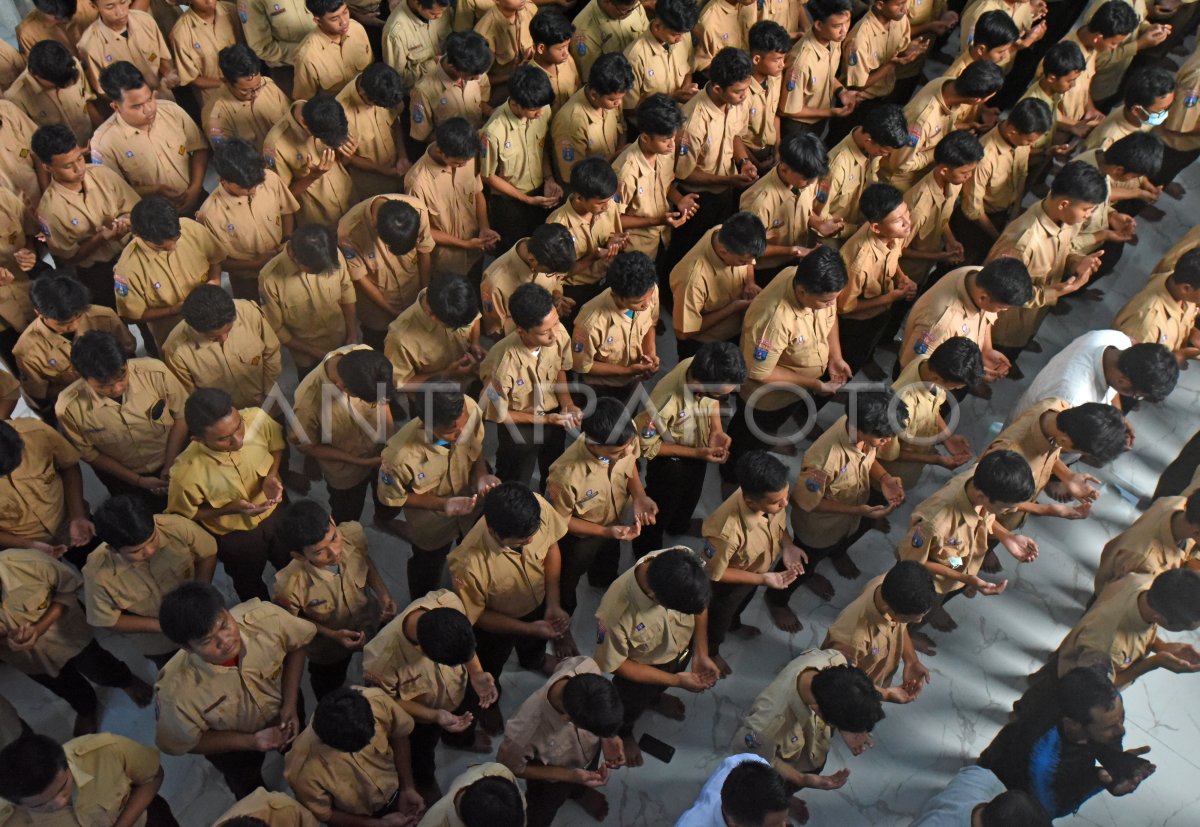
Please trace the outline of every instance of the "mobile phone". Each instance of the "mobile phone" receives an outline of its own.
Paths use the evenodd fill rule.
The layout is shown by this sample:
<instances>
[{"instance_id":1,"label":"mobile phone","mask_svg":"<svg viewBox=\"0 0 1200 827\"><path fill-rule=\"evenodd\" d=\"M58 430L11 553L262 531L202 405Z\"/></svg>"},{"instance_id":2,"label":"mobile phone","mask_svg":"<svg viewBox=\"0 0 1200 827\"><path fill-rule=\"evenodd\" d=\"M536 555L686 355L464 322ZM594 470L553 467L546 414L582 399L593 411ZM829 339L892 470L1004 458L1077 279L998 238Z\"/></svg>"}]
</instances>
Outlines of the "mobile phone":
<instances>
[{"instance_id":1,"label":"mobile phone","mask_svg":"<svg viewBox=\"0 0 1200 827\"><path fill-rule=\"evenodd\" d=\"M675 748L668 744L645 732L639 739L638 744L641 750L664 763L669 763L672 759L675 752Z\"/></svg>"}]
</instances>

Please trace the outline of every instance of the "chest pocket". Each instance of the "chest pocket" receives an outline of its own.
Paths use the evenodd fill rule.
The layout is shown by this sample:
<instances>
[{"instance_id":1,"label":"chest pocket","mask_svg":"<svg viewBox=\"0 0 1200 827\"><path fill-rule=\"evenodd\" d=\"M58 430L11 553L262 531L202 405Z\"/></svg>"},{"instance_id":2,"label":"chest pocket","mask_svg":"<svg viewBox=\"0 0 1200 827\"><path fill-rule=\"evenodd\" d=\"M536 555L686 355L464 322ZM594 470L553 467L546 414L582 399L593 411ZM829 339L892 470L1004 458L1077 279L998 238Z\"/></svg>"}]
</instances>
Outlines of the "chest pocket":
<instances>
[{"instance_id":1,"label":"chest pocket","mask_svg":"<svg viewBox=\"0 0 1200 827\"><path fill-rule=\"evenodd\" d=\"M661 620L645 620L635 622L629 633L631 648L635 651L645 653L653 649L667 634L667 629Z\"/></svg>"}]
</instances>

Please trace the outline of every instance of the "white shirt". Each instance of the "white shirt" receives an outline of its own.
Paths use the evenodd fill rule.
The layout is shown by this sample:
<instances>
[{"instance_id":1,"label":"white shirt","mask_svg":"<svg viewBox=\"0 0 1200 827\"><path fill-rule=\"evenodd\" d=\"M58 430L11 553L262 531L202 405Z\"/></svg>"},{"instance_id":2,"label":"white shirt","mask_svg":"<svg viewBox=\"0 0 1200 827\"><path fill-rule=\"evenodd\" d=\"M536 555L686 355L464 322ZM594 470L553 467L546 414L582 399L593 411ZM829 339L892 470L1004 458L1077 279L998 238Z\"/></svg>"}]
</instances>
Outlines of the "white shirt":
<instances>
[{"instance_id":1,"label":"white shirt","mask_svg":"<svg viewBox=\"0 0 1200 827\"><path fill-rule=\"evenodd\" d=\"M961 769L943 790L935 794L908 827L970 827L972 811L979 805L988 802L1007 790L993 772L978 766L972 765Z\"/></svg>"},{"instance_id":2,"label":"white shirt","mask_svg":"<svg viewBox=\"0 0 1200 827\"><path fill-rule=\"evenodd\" d=\"M1117 392L1109 386L1104 374L1103 356L1108 347L1115 347L1123 351L1134 344L1127 335L1115 330L1099 330L1087 333L1074 340L1052 358L1038 374L1010 412L1009 421L1034 404L1047 398L1061 398L1074 407L1090 402L1109 403L1117 396Z\"/></svg>"},{"instance_id":3,"label":"white shirt","mask_svg":"<svg viewBox=\"0 0 1200 827\"><path fill-rule=\"evenodd\" d=\"M727 777L734 768L747 761L769 764L757 754L746 753L731 756L725 759L711 777L707 780L693 806L681 815L674 827L727 827L721 809L721 790Z\"/></svg>"}]
</instances>

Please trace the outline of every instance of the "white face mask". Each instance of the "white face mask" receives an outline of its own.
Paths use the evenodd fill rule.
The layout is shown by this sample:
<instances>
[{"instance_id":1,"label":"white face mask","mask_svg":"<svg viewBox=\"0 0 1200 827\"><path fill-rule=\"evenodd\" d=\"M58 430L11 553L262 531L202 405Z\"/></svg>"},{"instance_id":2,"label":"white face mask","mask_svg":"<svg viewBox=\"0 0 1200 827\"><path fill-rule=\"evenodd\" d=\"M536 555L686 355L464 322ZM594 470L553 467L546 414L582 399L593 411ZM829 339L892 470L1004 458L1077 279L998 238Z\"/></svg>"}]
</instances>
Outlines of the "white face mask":
<instances>
[{"instance_id":1,"label":"white face mask","mask_svg":"<svg viewBox=\"0 0 1200 827\"><path fill-rule=\"evenodd\" d=\"M1166 120L1168 116L1168 110L1164 110L1159 112L1146 112L1146 123L1152 126L1157 126L1163 124Z\"/></svg>"}]
</instances>

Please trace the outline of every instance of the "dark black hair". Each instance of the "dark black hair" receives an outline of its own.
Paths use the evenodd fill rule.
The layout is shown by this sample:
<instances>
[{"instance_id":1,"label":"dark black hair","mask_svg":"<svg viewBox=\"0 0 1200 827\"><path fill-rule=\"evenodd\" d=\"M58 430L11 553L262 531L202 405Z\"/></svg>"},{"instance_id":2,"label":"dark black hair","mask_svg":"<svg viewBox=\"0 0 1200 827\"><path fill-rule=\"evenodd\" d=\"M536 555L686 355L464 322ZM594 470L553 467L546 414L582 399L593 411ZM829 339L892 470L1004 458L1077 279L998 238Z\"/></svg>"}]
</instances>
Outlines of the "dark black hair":
<instances>
[{"instance_id":1,"label":"dark black hair","mask_svg":"<svg viewBox=\"0 0 1200 827\"><path fill-rule=\"evenodd\" d=\"M1015 43L1020 36L1020 30L1012 19L1006 12L999 10L987 11L978 17L971 34L971 46L982 45L990 50Z\"/></svg>"},{"instance_id":2,"label":"dark black hair","mask_svg":"<svg viewBox=\"0 0 1200 827\"><path fill-rule=\"evenodd\" d=\"M233 298L219 285L205 283L195 287L184 300L181 315L188 325L198 332L207 333L223 327L235 321L237 313Z\"/></svg>"},{"instance_id":3,"label":"dark black hair","mask_svg":"<svg viewBox=\"0 0 1200 827\"><path fill-rule=\"evenodd\" d=\"M479 294L466 279L461 276L442 274L432 280L426 292L426 300L431 311L437 319L449 328L456 329L470 325L480 313Z\"/></svg>"},{"instance_id":4,"label":"dark black hair","mask_svg":"<svg viewBox=\"0 0 1200 827\"><path fill-rule=\"evenodd\" d=\"M509 80L508 89L510 98L519 106L525 109L538 109L548 106L554 102L555 94L548 75L544 71L532 64L523 64L517 68Z\"/></svg>"},{"instance_id":5,"label":"dark black hair","mask_svg":"<svg viewBox=\"0 0 1200 827\"><path fill-rule=\"evenodd\" d=\"M73 17L77 10L77 6L78 0L33 0L34 7L45 14L63 20L68 20Z\"/></svg>"},{"instance_id":6,"label":"dark black hair","mask_svg":"<svg viewBox=\"0 0 1200 827\"><path fill-rule=\"evenodd\" d=\"M1127 427L1123 413L1111 405L1100 403L1086 403L1057 413L1056 425L1069 436L1075 450L1088 455L1093 459L1102 463L1113 460L1127 449Z\"/></svg>"},{"instance_id":7,"label":"dark black hair","mask_svg":"<svg viewBox=\"0 0 1200 827\"><path fill-rule=\"evenodd\" d=\"M1019 133L1027 135L1036 134L1044 134L1053 126L1053 114L1048 104L1039 98L1024 98L1016 103L1008 114L1007 120Z\"/></svg>"},{"instance_id":8,"label":"dark black hair","mask_svg":"<svg viewBox=\"0 0 1200 827\"><path fill-rule=\"evenodd\" d=\"M148 195L133 206L130 215L132 232L141 239L152 244L162 244L168 241L179 238L181 234L179 213L167 198L160 195Z\"/></svg>"},{"instance_id":9,"label":"dark black hair","mask_svg":"<svg viewBox=\"0 0 1200 827\"><path fill-rule=\"evenodd\" d=\"M983 148L978 138L970 130L954 130L936 145L934 152L934 163L953 168L957 168L979 163L983 157Z\"/></svg>"},{"instance_id":10,"label":"dark black hair","mask_svg":"<svg viewBox=\"0 0 1200 827\"><path fill-rule=\"evenodd\" d=\"M362 73L359 79L363 96L374 106L391 109L399 105L403 100L405 90L401 75L394 68L381 61L369 65Z\"/></svg>"},{"instance_id":11,"label":"dark black hair","mask_svg":"<svg viewBox=\"0 0 1200 827\"><path fill-rule=\"evenodd\" d=\"M714 57L708 69L708 77L712 85L723 89L738 83L748 80L751 76L753 69L751 57L746 51L733 47L724 47Z\"/></svg>"},{"instance_id":12,"label":"dark black hair","mask_svg":"<svg viewBox=\"0 0 1200 827\"><path fill-rule=\"evenodd\" d=\"M682 126L684 121L682 110L678 102L666 94L657 93L648 97L639 104L636 111L638 128L642 132L653 137L659 137L676 134Z\"/></svg>"},{"instance_id":13,"label":"dark black hair","mask_svg":"<svg viewBox=\"0 0 1200 827\"><path fill-rule=\"evenodd\" d=\"M1178 260L1169 278L1174 282L1193 287L1200 287L1200 248L1194 248L1184 253ZM34 281L34 290L39 281ZM37 307L36 298L33 305Z\"/></svg>"},{"instance_id":14,"label":"dark black hair","mask_svg":"<svg viewBox=\"0 0 1200 827\"><path fill-rule=\"evenodd\" d=\"M193 641L204 638L210 634L225 607L221 594L210 584L190 580L180 585L164 596L159 611L159 622L163 635L179 646L186 647Z\"/></svg>"},{"instance_id":15,"label":"dark black hair","mask_svg":"<svg viewBox=\"0 0 1200 827\"><path fill-rule=\"evenodd\" d=\"M759 217L747 211L739 211L726 219L717 232L717 239L735 255L757 257L762 255L766 247L765 229Z\"/></svg>"},{"instance_id":16,"label":"dark black hair","mask_svg":"<svg viewBox=\"0 0 1200 827\"><path fill-rule=\"evenodd\" d=\"M117 61L102 70L99 75L99 81L103 94L111 101L117 103L121 102L126 92L140 89L148 85L142 72L129 61Z\"/></svg>"},{"instance_id":17,"label":"dark black hair","mask_svg":"<svg viewBox=\"0 0 1200 827\"><path fill-rule=\"evenodd\" d=\"M554 298L544 287L531 283L526 283L521 285L514 291L509 300L509 313L515 325L519 328L526 330L530 330L539 326L554 309Z\"/></svg>"},{"instance_id":18,"label":"dark black hair","mask_svg":"<svg viewBox=\"0 0 1200 827\"><path fill-rule=\"evenodd\" d=\"M737 461L736 472L737 483L745 497L757 498L783 490L788 485L788 471L786 466L768 450L750 450Z\"/></svg>"},{"instance_id":19,"label":"dark black hair","mask_svg":"<svg viewBox=\"0 0 1200 827\"><path fill-rule=\"evenodd\" d=\"M311 724L314 732L323 743L342 753L356 753L368 746L375 734L377 723L371 704L359 689L349 686L343 686L322 697L317 705ZM344 0L335 0L340 3Z\"/></svg>"},{"instance_id":20,"label":"dark black hair","mask_svg":"<svg viewBox=\"0 0 1200 827\"><path fill-rule=\"evenodd\" d=\"M869 222L878 222L883 220L903 203L903 193L893 185L882 182L875 182L867 186L863 191L859 200L860 211L865 219Z\"/></svg>"},{"instance_id":21,"label":"dark black hair","mask_svg":"<svg viewBox=\"0 0 1200 827\"><path fill-rule=\"evenodd\" d=\"M977 386L984 379L984 369L980 347L973 340L959 335L946 340L936 347L929 358L929 366L940 376L952 383L961 384L969 388Z\"/></svg>"},{"instance_id":22,"label":"dark black hair","mask_svg":"<svg viewBox=\"0 0 1200 827\"><path fill-rule=\"evenodd\" d=\"M455 117L444 121L437 126L434 137L438 148L446 158L474 159L478 156L480 144L477 129L463 117Z\"/></svg>"},{"instance_id":23,"label":"dark black hair","mask_svg":"<svg viewBox=\"0 0 1200 827\"><path fill-rule=\"evenodd\" d=\"M971 481L979 491L993 503L1010 505L1026 502L1036 494L1036 485L1028 462L1019 454L1010 450L998 450L987 453L977 464Z\"/></svg>"},{"instance_id":24,"label":"dark black hair","mask_svg":"<svg viewBox=\"0 0 1200 827\"><path fill-rule=\"evenodd\" d=\"M967 98L978 99L986 98L998 92L1004 84L1004 75L1001 69L993 62L989 60L980 60L969 63L958 78L954 80L954 86L957 93Z\"/></svg>"},{"instance_id":25,"label":"dark black hair","mask_svg":"<svg viewBox=\"0 0 1200 827\"><path fill-rule=\"evenodd\" d=\"M1083 725L1092 723L1094 710L1111 710L1120 696L1119 691L1102 668L1090 667L1076 667L1060 678L1057 689L1058 706L1062 716Z\"/></svg>"},{"instance_id":26,"label":"dark black hair","mask_svg":"<svg viewBox=\"0 0 1200 827\"><path fill-rule=\"evenodd\" d=\"M321 542L325 537L330 527L331 516L328 509L316 501L309 499L302 499L290 504L284 513L284 518L280 522L278 532L279 541L283 549L289 552L301 553L304 548Z\"/></svg>"},{"instance_id":27,"label":"dark black hair","mask_svg":"<svg viewBox=\"0 0 1200 827\"><path fill-rule=\"evenodd\" d=\"M871 732L879 721L885 717L879 692L870 679L860 668L844 664L819 670L811 682L811 690L819 708L821 717L831 726L844 732L856 734Z\"/></svg>"},{"instance_id":28,"label":"dark black hair","mask_svg":"<svg viewBox=\"0 0 1200 827\"><path fill-rule=\"evenodd\" d=\"M889 389L861 392L857 394L849 412L850 416L849 422L858 432L868 434L875 437L891 437L901 433L907 425L909 414L906 404Z\"/></svg>"},{"instance_id":29,"label":"dark black hair","mask_svg":"<svg viewBox=\"0 0 1200 827\"><path fill-rule=\"evenodd\" d=\"M446 61L457 71L466 76L479 76L487 72L493 61L493 53L486 39L476 31L468 30L450 33L443 42L442 51Z\"/></svg>"},{"instance_id":30,"label":"dark black hair","mask_svg":"<svg viewBox=\"0 0 1200 827\"><path fill-rule=\"evenodd\" d=\"M361 348L344 353L337 366L338 373L350 396L371 403L377 403L389 399L394 391L392 366L388 359L379 351L368 348Z\"/></svg>"},{"instance_id":31,"label":"dark black hair","mask_svg":"<svg viewBox=\"0 0 1200 827\"><path fill-rule=\"evenodd\" d=\"M207 430L217 422L229 415L234 409L232 398L225 390L218 388L196 388L185 402L184 415L189 433L193 438L202 439Z\"/></svg>"},{"instance_id":32,"label":"dark black hair","mask_svg":"<svg viewBox=\"0 0 1200 827\"><path fill-rule=\"evenodd\" d=\"M562 701L565 711L576 726L601 738L616 737L623 722L624 709L619 694L610 680L598 674L579 674L568 678L563 690Z\"/></svg>"},{"instance_id":33,"label":"dark black hair","mask_svg":"<svg viewBox=\"0 0 1200 827\"><path fill-rule=\"evenodd\" d=\"M22 799L34 797L46 791L62 771L69 768L63 747L49 737L30 731L26 731L0 751L0 764L6 768L0 775L0 797L19 806Z\"/></svg>"},{"instance_id":34,"label":"dark black hair","mask_svg":"<svg viewBox=\"0 0 1200 827\"><path fill-rule=\"evenodd\" d=\"M466 664L475 656L476 644L472 625L464 613L449 607L437 607L424 612L418 616L415 629L418 644L424 654L436 663L449 666L460 666Z\"/></svg>"},{"instance_id":35,"label":"dark black hair","mask_svg":"<svg viewBox=\"0 0 1200 827\"><path fill-rule=\"evenodd\" d=\"M149 541L156 531L153 511L144 499L126 493L108 498L93 512L92 519L96 529L97 536L115 550L128 547L138 546Z\"/></svg>"},{"instance_id":36,"label":"dark black hair","mask_svg":"<svg viewBox=\"0 0 1200 827\"><path fill-rule=\"evenodd\" d=\"M346 4L344 0L305 0L305 4L309 12L317 18L336 11Z\"/></svg>"},{"instance_id":37,"label":"dark black hair","mask_svg":"<svg viewBox=\"0 0 1200 827\"><path fill-rule=\"evenodd\" d=\"M115 336L107 331L89 330L75 337L71 350L70 360L72 365L82 378L101 382L115 379L125 367L128 360Z\"/></svg>"},{"instance_id":38,"label":"dark black hair","mask_svg":"<svg viewBox=\"0 0 1200 827\"><path fill-rule=\"evenodd\" d=\"M1158 573L1148 591L1147 598L1150 608L1163 617L1165 625L1174 630L1191 629L1200 624L1200 573L1188 568L1177 568Z\"/></svg>"},{"instance_id":39,"label":"dark black hair","mask_svg":"<svg viewBox=\"0 0 1200 827\"><path fill-rule=\"evenodd\" d=\"M543 7L539 9L530 22L529 29L531 38L535 44L544 45L548 47L570 40L575 30L574 25L558 7Z\"/></svg>"},{"instance_id":40,"label":"dark black hair","mask_svg":"<svg viewBox=\"0 0 1200 827\"><path fill-rule=\"evenodd\" d=\"M565 226L555 223L546 223L538 226L531 234L527 243L528 251L536 259L539 264L550 272L569 272L574 266L577 260L577 254L573 237Z\"/></svg>"},{"instance_id":41,"label":"dark black hair","mask_svg":"<svg viewBox=\"0 0 1200 827\"><path fill-rule=\"evenodd\" d=\"M907 145L909 138L908 124L902 108L894 104L885 104L872 108L865 114L862 125L863 130L876 143L882 146L898 149Z\"/></svg>"},{"instance_id":42,"label":"dark black hair","mask_svg":"<svg viewBox=\"0 0 1200 827\"><path fill-rule=\"evenodd\" d=\"M633 80L632 70L628 60L621 52L610 52L600 56L591 67L586 80L587 87L600 96L605 96L628 92L632 86Z\"/></svg>"},{"instance_id":43,"label":"dark black hair","mask_svg":"<svg viewBox=\"0 0 1200 827\"><path fill-rule=\"evenodd\" d=\"M419 235L421 220L419 211L407 202L388 198L380 205L376 214L376 231L391 253L397 256L407 255L415 248Z\"/></svg>"},{"instance_id":44,"label":"dark black hair","mask_svg":"<svg viewBox=\"0 0 1200 827\"><path fill-rule=\"evenodd\" d=\"M845 264L839 253L834 248L824 245L818 245L797 264L793 285L800 287L810 294L819 295L839 292L847 285L848 275Z\"/></svg>"},{"instance_id":45,"label":"dark black hair","mask_svg":"<svg viewBox=\"0 0 1200 827\"><path fill-rule=\"evenodd\" d=\"M1174 389L1178 381L1180 372L1177 360L1168 348L1158 343L1145 342L1135 344L1119 352L1117 360L1117 368L1129 381L1136 395L1148 402L1157 403L1166 398Z\"/></svg>"},{"instance_id":46,"label":"dark black hair","mask_svg":"<svg viewBox=\"0 0 1200 827\"><path fill-rule=\"evenodd\" d=\"M1119 0L1110 0L1097 9L1085 26L1088 31L1106 38L1129 35L1135 31L1139 24L1139 19L1136 11L1128 4Z\"/></svg>"},{"instance_id":47,"label":"dark black hair","mask_svg":"<svg viewBox=\"0 0 1200 827\"><path fill-rule=\"evenodd\" d=\"M615 296L625 299L639 298L647 294L657 283L657 274L654 261L645 253L637 252L622 252L613 258L606 274L606 281Z\"/></svg>"},{"instance_id":48,"label":"dark black hair","mask_svg":"<svg viewBox=\"0 0 1200 827\"><path fill-rule=\"evenodd\" d=\"M272 827L267 822L254 816L244 815L238 815L220 822L216 827Z\"/></svg>"},{"instance_id":49,"label":"dark black hair","mask_svg":"<svg viewBox=\"0 0 1200 827\"><path fill-rule=\"evenodd\" d=\"M711 584L703 566L694 553L687 548L675 547L666 549L652 558L647 565L646 580L657 602L665 608L685 614L697 615L707 608L711 595Z\"/></svg>"},{"instance_id":50,"label":"dark black hair","mask_svg":"<svg viewBox=\"0 0 1200 827\"><path fill-rule=\"evenodd\" d=\"M1162 164L1164 153L1164 144L1161 138L1154 133L1137 131L1121 138L1110 145L1103 153L1105 162L1123 167L1126 172L1147 177L1152 177L1157 175Z\"/></svg>"},{"instance_id":51,"label":"dark black hair","mask_svg":"<svg viewBox=\"0 0 1200 827\"><path fill-rule=\"evenodd\" d=\"M221 49L218 54L218 66L225 80L231 84L245 77L251 77L262 74L263 68L262 62L253 50L247 44L239 43Z\"/></svg>"},{"instance_id":52,"label":"dark black hair","mask_svg":"<svg viewBox=\"0 0 1200 827\"><path fill-rule=\"evenodd\" d=\"M721 810L730 824L761 827L770 814L788 810L790 795L787 784L777 770L767 762L750 760L744 760L732 769L722 784L721 793Z\"/></svg>"},{"instance_id":53,"label":"dark black hair","mask_svg":"<svg viewBox=\"0 0 1200 827\"><path fill-rule=\"evenodd\" d=\"M1047 76L1062 77L1077 72L1082 72L1086 67L1086 60L1079 45L1075 42L1063 40L1056 43L1049 48L1043 58L1043 73Z\"/></svg>"},{"instance_id":54,"label":"dark black hair","mask_svg":"<svg viewBox=\"0 0 1200 827\"><path fill-rule=\"evenodd\" d=\"M883 599L892 610L899 614L907 616L917 616L926 613L933 607L938 595L931 573L920 563L902 560L896 563L885 575L881 587Z\"/></svg>"},{"instance_id":55,"label":"dark black hair","mask_svg":"<svg viewBox=\"0 0 1200 827\"><path fill-rule=\"evenodd\" d=\"M289 251L295 262L308 272L321 274L330 272L338 267L339 259L336 233L330 228L322 224L305 224L296 228L288 243Z\"/></svg>"},{"instance_id":56,"label":"dark black hair","mask_svg":"<svg viewBox=\"0 0 1200 827\"><path fill-rule=\"evenodd\" d=\"M1033 299L1033 287L1031 278L1027 267L1021 259L1009 256L1003 256L986 264L974 274L975 284L987 292L994 301L1013 307L1021 307Z\"/></svg>"},{"instance_id":57,"label":"dark black hair","mask_svg":"<svg viewBox=\"0 0 1200 827\"><path fill-rule=\"evenodd\" d=\"M1156 65L1149 65L1137 68L1129 72L1125 78L1124 103L1127 109L1134 106L1141 106L1148 109L1156 100L1169 94L1176 89L1176 82L1173 74L1162 66Z\"/></svg>"},{"instance_id":58,"label":"dark black hair","mask_svg":"<svg viewBox=\"0 0 1200 827\"><path fill-rule=\"evenodd\" d=\"M815 179L823 177L829 173L827 148L819 137L809 132L798 132L782 143L780 147L780 161L798 175L808 179Z\"/></svg>"},{"instance_id":59,"label":"dark black hair","mask_svg":"<svg viewBox=\"0 0 1200 827\"><path fill-rule=\"evenodd\" d=\"M24 450L24 441L18 432L8 423L0 420L0 475L6 476L14 471L21 463Z\"/></svg>"},{"instance_id":60,"label":"dark black hair","mask_svg":"<svg viewBox=\"0 0 1200 827\"><path fill-rule=\"evenodd\" d=\"M466 827L525 827L525 804L519 788L507 778L492 775L484 777L462 790L458 803L458 814Z\"/></svg>"},{"instance_id":61,"label":"dark black hair","mask_svg":"<svg viewBox=\"0 0 1200 827\"><path fill-rule=\"evenodd\" d=\"M790 37L786 29L777 22L770 20L762 20L751 26L748 33L748 44L750 53L767 53L776 52L787 54L792 46Z\"/></svg>"},{"instance_id":62,"label":"dark black hair","mask_svg":"<svg viewBox=\"0 0 1200 827\"><path fill-rule=\"evenodd\" d=\"M850 0L812 0L805 6L809 17L815 22L821 22L834 15L853 12L853 6Z\"/></svg>"},{"instance_id":63,"label":"dark black hair","mask_svg":"<svg viewBox=\"0 0 1200 827\"><path fill-rule=\"evenodd\" d=\"M326 93L318 93L302 104L301 111L304 125L311 134L331 147L340 147L348 137L349 131L348 119L341 103L334 97Z\"/></svg>"},{"instance_id":64,"label":"dark black hair","mask_svg":"<svg viewBox=\"0 0 1200 827\"><path fill-rule=\"evenodd\" d=\"M30 299L33 306L43 316L58 322L66 322L87 310L91 305L91 298L87 287L71 276L55 272L42 275L33 281L30 290Z\"/></svg>"},{"instance_id":65,"label":"dark black hair","mask_svg":"<svg viewBox=\"0 0 1200 827\"><path fill-rule=\"evenodd\" d=\"M588 441L603 446L614 447L628 444L635 438L636 434L632 419L628 411L620 401L611 397L602 397L597 399L592 412L583 418L581 428Z\"/></svg>"},{"instance_id":66,"label":"dark black hair","mask_svg":"<svg viewBox=\"0 0 1200 827\"><path fill-rule=\"evenodd\" d=\"M52 124L38 127L31 137L31 148L36 157L45 165L51 164L54 156L66 154L78 148L81 144L70 128L63 124Z\"/></svg>"},{"instance_id":67,"label":"dark black hair","mask_svg":"<svg viewBox=\"0 0 1200 827\"><path fill-rule=\"evenodd\" d=\"M570 174L570 186L574 194L584 199L609 199L616 193L618 180L616 174L606 159L600 156L591 156L574 165Z\"/></svg>"},{"instance_id":68,"label":"dark black hair","mask_svg":"<svg viewBox=\"0 0 1200 827\"><path fill-rule=\"evenodd\" d=\"M1035 795L1023 790L1006 790L984 805L980 815L981 827L1011 827L1016 824L1025 827L1051 827L1052 821Z\"/></svg>"},{"instance_id":69,"label":"dark black hair","mask_svg":"<svg viewBox=\"0 0 1200 827\"><path fill-rule=\"evenodd\" d=\"M266 165L260 152L250 142L238 137L230 137L221 141L213 150L213 165L219 178L248 189L263 184L266 176Z\"/></svg>"},{"instance_id":70,"label":"dark black hair","mask_svg":"<svg viewBox=\"0 0 1200 827\"><path fill-rule=\"evenodd\" d=\"M746 365L738 346L730 342L708 342L700 345L692 361L690 368L691 377L695 382L710 386L739 385L746 380Z\"/></svg>"},{"instance_id":71,"label":"dark black hair","mask_svg":"<svg viewBox=\"0 0 1200 827\"><path fill-rule=\"evenodd\" d=\"M688 36L696 26L699 16L699 9L696 0L662 0L654 7L654 16L662 26L672 32Z\"/></svg>"},{"instance_id":72,"label":"dark black hair","mask_svg":"<svg viewBox=\"0 0 1200 827\"><path fill-rule=\"evenodd\" d=\"M436 428L448 428L456 423L466 407L465 396L460 390L440 390L436 391L425 391L421 403L429 405L420 409L428 413L429 420L427 424Z\"/></svg>"},{"instance_id":73,"label":"dark black hair","mask_svg":"<svg viewBox=\"0 0 1200 827\"><path fill-rule=\"evenodd\" d=\"M502 483L488 492L484 497L483 514L486 524L497 538L503 539L524 538L533 536L539 529L541 522L541 505L533 491L522 483L509 481Z\"/></svg>"},{"instance_id":74,"label":"dark black hair","mask_svg":"<svg viewBox=\"0 0 1200 827\"><path fill-rule=\"evenodd\" d=\"M61 43L55 40L45 40L34 44L29 51L27 60L30 74L52 84L59 89L63 89L77 81L79 73L75 61L70 51Z\"/></svg>"}]
</instances>

